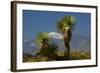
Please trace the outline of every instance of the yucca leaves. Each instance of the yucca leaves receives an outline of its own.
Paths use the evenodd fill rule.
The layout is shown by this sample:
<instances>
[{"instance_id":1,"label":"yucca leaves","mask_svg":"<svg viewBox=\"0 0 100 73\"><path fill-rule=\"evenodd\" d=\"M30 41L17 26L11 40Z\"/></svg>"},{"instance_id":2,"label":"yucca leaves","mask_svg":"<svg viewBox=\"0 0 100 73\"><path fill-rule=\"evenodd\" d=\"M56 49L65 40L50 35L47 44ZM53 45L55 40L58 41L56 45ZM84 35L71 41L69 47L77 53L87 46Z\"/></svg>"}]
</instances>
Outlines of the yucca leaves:
<instances>
[{"instance_id":1,"label":"yucca leaves","mask_svg":"<svg viewBox=\"0 0 100 73\"><path fill-rule=\"evenodd\" d=\"M36 40L38 45L39 44L41 47L43 44L43 43L47 42L51 39L50 38L47 32L42 32L38 34Z\"/></svg>"},{"instance_id":2,"label":"yucca leaves","mask_svg":"<svg viewBox=\"0 0 100 73\"><path fill-rule=\"evenodd\" d=\"M40 51L36 54L47 57L49 59L54 59L56 54L55 52L57 51L58 46L56 44L52 43L53 44L49 43L50 41L50 37L48 33L46 32L42 32L38 34L37 37L37 42L40 48Z\"/></svg>"},{"instance_id":3,"label":"yucca leaves","mask_svg":"<svg viewBox=\"0 0 100 73\"><path fill-rule=\"evenodd\" d=\"M57 25L57 29L61 32L65 32L63 31L68 27L72 30L76 23L76 18L73 16L66 16L64 17L59 20L58 21L56 27Z\"/></svg>"}]
</instances>

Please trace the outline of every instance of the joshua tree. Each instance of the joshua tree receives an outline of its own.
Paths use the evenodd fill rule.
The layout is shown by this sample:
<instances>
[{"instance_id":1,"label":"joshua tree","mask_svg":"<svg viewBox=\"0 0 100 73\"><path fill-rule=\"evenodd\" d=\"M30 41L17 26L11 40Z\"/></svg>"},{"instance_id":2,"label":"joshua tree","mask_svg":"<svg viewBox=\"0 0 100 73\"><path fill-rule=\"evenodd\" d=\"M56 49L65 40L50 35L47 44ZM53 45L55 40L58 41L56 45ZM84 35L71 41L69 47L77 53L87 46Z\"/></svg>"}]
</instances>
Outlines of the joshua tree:
<instances>
[{"instance_id":1,"label":"joshua tree","mask_svg":"<svg viewBox=\"0 0 100 73\"><path fill-rule=\"evenodd\" d=\"M68 57L66 58L69 59L70 49L70 42L71 40L73 27L75 26L76 22L76 20L74 16L66 16L62 18L63 19L58 20L57 24L57 28L63 35L64 44L66 49L65 48L64 56Z\"/></svg>"},{"instance_id":2,"label":"joshua tree","mask_svg":"<svg viewBox=\"0 0 100 73\"><path fill-rule=\"evenodd\" d=\"M48 34L49 33L43 32L42 32L38 34L37 37L37 42L39 45L41 49L40 50L37 54L47 57L50 59L54 59L56 55L55 53L57 50L58 46L55 44L54 43L50 43L50 38Z\"/></svg>"},{"instance_id":3,"label":"joshua tree","mask_svg":"<svg viewBox=\"0 0 100 73\"><path fill-rule=\"evenodd\" d=\"M37 43L39 46L41 48L39 53L43 55L45 54L46 50L47 48L48 50L48 43L50 39L49 35L47 34L49 33L43 32L39 33L37 36L37 40L36 38Z\"/></svg>"}]
</instances>

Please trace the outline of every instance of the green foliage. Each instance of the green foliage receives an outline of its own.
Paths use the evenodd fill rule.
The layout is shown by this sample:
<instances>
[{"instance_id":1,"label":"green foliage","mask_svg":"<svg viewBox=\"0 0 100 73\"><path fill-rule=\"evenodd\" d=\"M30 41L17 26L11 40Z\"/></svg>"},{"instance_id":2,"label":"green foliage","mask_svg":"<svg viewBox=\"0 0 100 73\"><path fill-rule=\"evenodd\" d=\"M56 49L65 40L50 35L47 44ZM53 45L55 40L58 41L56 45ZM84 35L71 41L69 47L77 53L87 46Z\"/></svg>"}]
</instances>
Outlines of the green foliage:
<instances>
[{"instance_id":1,"label":"green foliage","mask_svg":"<svg viewBox=\"0 0 100 73\"><path fill-rule=\"evenodd\" d=\"M36 53L38 54L35 55L45 56L43 57L53 58L55 55L56 50L57 51L58 46L56 44L52 43L50 43L50 35L49 37L48 33L44 32L42 32L38 34L37 37L37 42L40 46L40 51Z\"/></svg>"},{"instance_id":2,"label":"green foliage","mask_svg":"<svg viewBox=\"0 0 100 73\"><path fill-rule=\"evenodd\" d=\"M42 46L44 42L48 42L50 39L50 37L47 32L42 32L38 34L36 39L36 43L40 46Z\"/></svg>"},{"instance_id":3,"label":"green foliage","mask_svg":"<svg viewBox=\"0 0 100 73\"><path fill-rule=\"evenodd\" d=\"M68 26L70 29L73 29L74 25L75 27L76 22L76 18L73 16L66 16L64 17L59 20L58 21L56 27L57 25L57 28L60 32L64 32Z\"/></svg>"},{"instance_id":4,"label":"green foliage","mask_svg":"<svg viewBox=\"0 0 100 73\"><path fill-rule=\"evenodd\" d=\"M56 44L52 43L53 44L48 44L47 47L49 48L43 48L45 49L40 48L42 49L38 52L37 51L37 55L39 55L47 57L50 59L54 59L55 55L56 57L56 53L58 50L58 46Z\"/></svg>"}]
</instances>

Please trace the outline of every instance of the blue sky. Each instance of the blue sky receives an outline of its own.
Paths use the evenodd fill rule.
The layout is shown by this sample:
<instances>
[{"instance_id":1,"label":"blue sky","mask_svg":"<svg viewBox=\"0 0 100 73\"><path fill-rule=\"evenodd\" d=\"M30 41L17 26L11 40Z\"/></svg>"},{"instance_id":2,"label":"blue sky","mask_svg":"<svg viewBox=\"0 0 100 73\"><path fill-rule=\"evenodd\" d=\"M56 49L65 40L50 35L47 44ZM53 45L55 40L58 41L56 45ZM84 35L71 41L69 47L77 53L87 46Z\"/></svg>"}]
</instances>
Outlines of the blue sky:
<instances>
[{"instance_id":1,"label":"blue sky","mask_svg":"<svg viewBox=\"0 0 100 73\"><path fill-rule=\"evenodd\" d=\"M74 29L73 34L73 35L80 36L80 35L83 36L90 37L91 22L90 24L91 20L91 14L89 13L83 13L67 12L63 12L47 11L41 11L27 10L23 10L23 39L27 41L31 41L32 40L36 37L37 33L42 32L58 32L56 28L56 24L58 19L62 18L63 16L67 16L72 15L76 18L77 22L77 23Z\"/></svg>"}]
</instances>

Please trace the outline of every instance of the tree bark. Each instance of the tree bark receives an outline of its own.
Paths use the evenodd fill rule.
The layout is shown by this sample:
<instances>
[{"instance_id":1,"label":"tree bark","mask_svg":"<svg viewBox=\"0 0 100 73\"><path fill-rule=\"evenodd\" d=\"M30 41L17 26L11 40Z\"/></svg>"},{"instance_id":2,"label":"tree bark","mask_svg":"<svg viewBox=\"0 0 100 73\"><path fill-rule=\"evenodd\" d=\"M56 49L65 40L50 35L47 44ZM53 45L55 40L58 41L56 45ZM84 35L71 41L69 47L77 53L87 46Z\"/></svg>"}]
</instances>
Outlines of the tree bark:
<instances>
[{"instance_id":1,"label":"tree bark","mask_svg":"<svg viewBox=\"0 0 100 73\"><path fill-rule=\"evenodd\" d=\"M64 44L66 49L65 50L64 56L68 59L69 59L70 53L70 45L72 34L70 29L68 30L64 33Z\"/></svg>"},{"instance_id":2,"label":"tree bark","mask_svg":"<svg viewBox=\"0 0 100 73\"><path fill-rule=\"evenodd\" d=\"M70 45L69 43L66 47L64 54L64 56L67 58L65 59L69 59L70 53Z\"/></svg>"}]
</instances>

